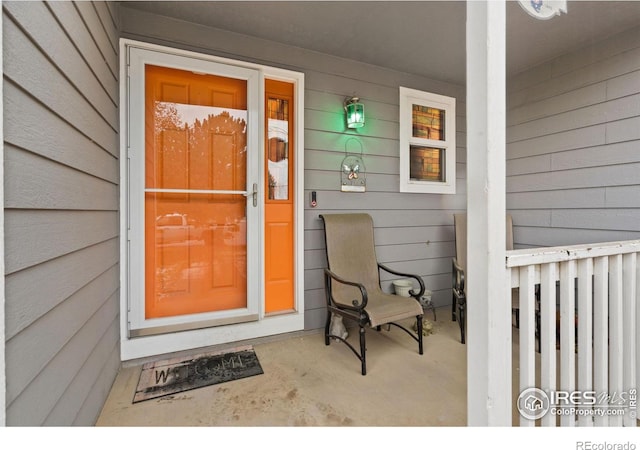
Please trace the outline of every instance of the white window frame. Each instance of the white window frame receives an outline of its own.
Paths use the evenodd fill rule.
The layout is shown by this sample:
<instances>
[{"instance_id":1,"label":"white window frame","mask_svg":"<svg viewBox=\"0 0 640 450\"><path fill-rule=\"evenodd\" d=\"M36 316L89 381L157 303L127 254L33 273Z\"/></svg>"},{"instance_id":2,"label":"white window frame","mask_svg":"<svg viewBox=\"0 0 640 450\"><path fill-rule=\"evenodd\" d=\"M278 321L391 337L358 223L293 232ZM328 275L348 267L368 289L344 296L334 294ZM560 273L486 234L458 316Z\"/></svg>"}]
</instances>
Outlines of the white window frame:
<instances>
[{"instance_id":1,"label":"white window frame","mask_svg":"<svg viewBox=\"0 0 640 450\"><path fill-rule=\"evenodd\" d=\"M455 98L449 97L408 88L399 87L400 96L399 100L400 114L399 118L400 126L400 133L399 137L400 145L400 192L417 193L456 194L456 151ZM434 181L414 180L410 178L410 145L442 149L444 153L444 181ZM414 104L445 110L445 140L435 140L412 137L412 108Z\"/></svg>"}]
</instances>

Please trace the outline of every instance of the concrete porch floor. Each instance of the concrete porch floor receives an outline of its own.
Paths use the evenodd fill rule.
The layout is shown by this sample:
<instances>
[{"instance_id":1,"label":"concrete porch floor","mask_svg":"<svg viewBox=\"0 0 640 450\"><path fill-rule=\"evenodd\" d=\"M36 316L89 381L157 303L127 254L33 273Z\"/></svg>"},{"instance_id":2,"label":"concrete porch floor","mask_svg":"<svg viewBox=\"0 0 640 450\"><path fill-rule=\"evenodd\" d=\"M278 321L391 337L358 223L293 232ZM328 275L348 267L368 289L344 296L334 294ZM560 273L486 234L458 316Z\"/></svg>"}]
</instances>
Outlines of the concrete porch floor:
<instances>
[{"instance_id":1,"label":"concrete porch floor","mask_svg":"<svg viewBox=\"0 0 640 450\"><path fill-rule=\"evenodd\" d=\"M451 321L450 305L437 309L437 322L429 311L425 317L434 323L435 333L425 337L424 355L417 355L417 344L399 329L392 327L391 331L367 330L368 375L360 375L360 363L344 344L335 341L327 348L321 332L308 332L205 348L173 355L178 356L227 349L246 344L253 344L264 374L132 404L143 361L124 363L93 430L104 430L102 440L114 439L111 427L126 427L128 439L147 446L151 443L184 445L187 438L202 442L194 429L189 434L181 433L175 427L196 427L206 433L205 427L218 427L228 438L263 445L266 431L281 448L300 447L300 441L313 448L347 443L362 444L364 437L355 427L368 427L366 437L369 443L396 443L411 436L418 443L451 445L452 439L459 443L477 446L479 442L488 443L495 449L512 448L515 441L523 450L537 449L546 444L554 448L580 448L585 439L595 442L637 442L637 428L518 428L520 418L517 409L513 409L512 428L467 427L466 345L461 344L458 323ZM513 373L512 400L518 398L518 330L513 328L512 365ZM238 427L271 427L258 433L237 433ZM357 342L357 331L350 330L349 342ZM147 433L140 427L155 427L160 433ZM288 426L287 436L274 434ZM417 427L431 427L427 436ZM539 353L535 362L539 368ZM211 439L209 433L201 439ZM302 436L291 431L305 432Z\"/></svg>"},{"instance_id":2,"label":"concrete porch floor","mask_svg":"<svg viewBox=\"0 0 640 450\"><path fill-rule=\"evenodd\" d=\"M458 324L451 321L450 307L438 308L436 322L430 311L424 316L434 324L435 332L424 339L424 355L419 355L415 341L394 326L388 331L367 330L367 376L360 375L360 363L347 346L334 340L327 348L322 332L304 333L229 344L225 348L232 348L241 344L253 344L264 374L136 403L132 401L144 361L125 363L119 373L95 426L143 427L196 426L240 427L245 426L351 426L355 427L370 426L466 426L466 345L461 345ZM226 346L217 346L179 354L194 354L222 349ZM350 329L349 342L357 343L357 330Z\"/></svg>"}]
</instances>

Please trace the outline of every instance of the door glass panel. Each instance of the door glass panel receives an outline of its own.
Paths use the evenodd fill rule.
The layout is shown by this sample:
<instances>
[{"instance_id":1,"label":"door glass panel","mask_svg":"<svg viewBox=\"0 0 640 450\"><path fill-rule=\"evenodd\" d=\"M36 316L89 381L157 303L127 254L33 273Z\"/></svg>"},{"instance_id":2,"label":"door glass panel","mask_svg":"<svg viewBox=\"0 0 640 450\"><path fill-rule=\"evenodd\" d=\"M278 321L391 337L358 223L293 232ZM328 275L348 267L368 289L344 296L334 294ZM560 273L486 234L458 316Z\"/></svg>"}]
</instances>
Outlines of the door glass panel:
<instances>
[{"instance_id":1,"label":"door glass panel","mask_svg":"<svg viewBox=\"0 0 640 450\"><path fill-rule=\"evenodd\" d=\"M147 319L243 308L247 305L246 218L246 160L247 124L246 81L148 65L145 70L146 88L145 253L145 315Z\"/></svg>"},{"instance_id":2,"label":"door glass panel","mask_svg":"<svg viewBox=\"0 0 640 450\"><path fill-rule=\"evenodd\" d=\"M267 102L268 126L268 145L267 149L269 190L268 195L268 200L288 200L289 196L289 141L288 137L289 133L289 104L288 100L275 98L268 98Z\"/></svg>"}]
</instances>

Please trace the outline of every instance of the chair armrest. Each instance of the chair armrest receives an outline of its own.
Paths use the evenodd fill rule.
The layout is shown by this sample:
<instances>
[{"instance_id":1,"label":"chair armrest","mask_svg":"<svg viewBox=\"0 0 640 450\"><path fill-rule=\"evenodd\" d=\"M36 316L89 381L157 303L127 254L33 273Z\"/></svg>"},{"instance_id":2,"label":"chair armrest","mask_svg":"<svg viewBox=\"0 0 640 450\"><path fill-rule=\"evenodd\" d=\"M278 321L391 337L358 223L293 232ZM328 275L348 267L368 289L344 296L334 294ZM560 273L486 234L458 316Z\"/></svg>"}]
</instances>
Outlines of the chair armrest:
<instances>
[{"instance_id":1,"label":"chair armrest","mask_svg":"<svg viewBox=\"0 0 640 450\"><path fill-rule=\"evenodd\" d=\"M410 295L415 298L419 301L424 294L425 290L425 286L422 278L414 274L409 274L400 272L393 270L382 264L378 263L378 267L383 270L394 275L405 277L412 278L418 281L420 288L418 292L411 290L409 292Z\"/></svg>"},{"instance_id":2,"label":"chair armrest","mask_svg":"<svg viewBox=\"0 0 640 450\"><path fill-rule=\"evenodd\" d=\"M349 309L354 311L361 312L366 307L368 300L367 292L365 286L359 283L346 280L340 277L327 268L324 269L325 277L325 287L327 296L327 300L335 306L340 308ZM361 295L361 299L360 303L357 298L352 301L352 306L342 303L337 303L333 298L331 287L332 280L342 284L357 287L360 291Z\"/></svg>"},{"instance_id":3,"label":"chair armrest","mask_svg":"<svg viewBox=\"0 0 640 450\"><path fill-rule=\"evenodd\" d=\"M458 259L454 257L452 260L452 279L453 289L459 293L463 293L465 288L465 273L463 269L456 260Z\"/></svg>"}]
</instances>

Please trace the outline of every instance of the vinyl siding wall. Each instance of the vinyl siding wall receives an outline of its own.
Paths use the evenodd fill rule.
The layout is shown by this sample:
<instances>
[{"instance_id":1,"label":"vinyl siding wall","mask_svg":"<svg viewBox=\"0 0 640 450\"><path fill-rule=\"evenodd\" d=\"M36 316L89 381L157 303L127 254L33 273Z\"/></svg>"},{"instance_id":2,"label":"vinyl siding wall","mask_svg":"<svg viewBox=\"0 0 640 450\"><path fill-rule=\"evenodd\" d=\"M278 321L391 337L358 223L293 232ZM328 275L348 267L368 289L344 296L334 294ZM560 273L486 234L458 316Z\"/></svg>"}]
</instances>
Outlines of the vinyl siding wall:
<instances>
[{"instance_id":1,"label":"vinyl siding wall","mask_svg":"<svg viewBox=\"0 0 640 450\"><path fill-rule=\"evenodd\" d=\"M507 175L507 207L513 214L515 243L518 248L578 244L640 238L640 26L601 41L510 78L508 84Z\"/></svg>"},{"instance_id":2,"label":"vinyl siding wall","mask_svg":"<svg viewBox=\"0 0 640 450\"><path fill-rule=\"evenodd\" d=\"M118 18L115 3L84 2L3 2L4 106L6 337L6 424L20 426L59 425L94 425L120 366L119 348L118 99Z\"/></svg>"},{"instance_id":3,"label":"vinyl siding wall","mask_svg":"<svg viewBox=\"0 0 640 450\"><path fill-rule=\"evenodd\" d=\"M304 237L305 329L316 329L324 326L325 308L323 269L326 265L322 225L319 214L335 212L368 212L373 216L378 259L392 268L422 275L429 290L433 290L435 304L450 304L451 293L450 286L451 257L454 253L453 230L453 213L466 208L464 91L462 87L346 60L302 49L128 9L124 6L121 11L123 37L302 72L305 76ZM399 85L457 98L457 195L400 194L399 189ZM362 144L367 172L366 193L341 193L340 188L340 169L346 146L350 153L360 153L360 146L355 142L346 140L355 136ZM365 105L366 126L358 132L345 131L342 103L345 97L357 94ZM318 206L314 209L309 206L310 191L317 191ZM383 288L390 289L390 278L385 278Z\"/></svg>"}]
</instances>

